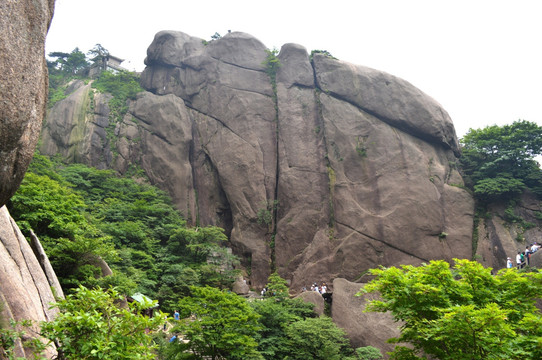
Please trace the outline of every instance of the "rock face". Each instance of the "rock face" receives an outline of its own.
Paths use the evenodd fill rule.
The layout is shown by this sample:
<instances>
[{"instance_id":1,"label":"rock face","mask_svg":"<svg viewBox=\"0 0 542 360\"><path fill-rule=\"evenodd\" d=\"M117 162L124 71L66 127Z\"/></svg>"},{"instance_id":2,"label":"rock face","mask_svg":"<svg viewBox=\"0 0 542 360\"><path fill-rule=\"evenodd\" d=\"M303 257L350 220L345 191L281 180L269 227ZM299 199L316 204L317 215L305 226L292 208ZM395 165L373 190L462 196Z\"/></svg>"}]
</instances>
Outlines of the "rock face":
<instances>
[{"instance_id":1,"label":"rock face","mask_svg":"<svg viewBox=\"0 0 542 360\"><path fill-rule=\"evenodd\" d=\"M45 39L53 13L54 5L54 0L23 0L19 1L3 1L0 7L0 206L4 205L9 198L17 189L32 158L45 113L48 83L46 62L44 57Z\"/></svg>"},{"instance_id":2,"label":"rock face","mask_svg":"<svg viewBox=\"0 0 542 360\"><path fill-rule=\"evenodd\" d=\"M301 293L295 298L298 298L306 302L308 302L314 304L314 312L319 316L323 315L324 313L325 307L325 303L324 299L321 294L315 291L306 291Z\"/></svg>"},{"instance_id":3,"label":"rock face","mask_svg":"<svg viewBox=\"0 0 542 360\"><path fill-rule=\"evenodd\" d=\"M0 7L0 266L0 301L1 305L0 320L4 324L9 324L10 318L16 321L32 320L34 329L38 334L37 326L39 321L52 320L57 310L49 309L49 304L54 301L52 287L58 296L62 296L62 291L58 285L58 281L45 255L37 238L33 238L33 244L40 255L38 260L30 246L9 214L4 205L17 189L32 158L45 112L48 84L46 63L44 57L45 39L54 10L54 0L23 0L19 1L3 1ZM16 357L31 357L17 340L14 349ZM45 355L50 359L54 354L54 349L50 348Z\"/></svg>"},{"instance_id":4,"label":"rock face","mask_svg":"<svg viewBox=\"0 0 542 360\"><path fill-rule=\"evenodd\" d=\"M34 254L28 242L22 234L5 207L0 207L0 265L0 300L3 305L3 310L0 314L1 319L14 319L15 321L32 320L34 330L39 333L38 325L40 321L48 321L53 319L58 310L50 308L50 304L54 302L53 289L56 296L63 297L62 289L58 286L58 281L46 257L42 257L43 268L48 270L47 275ZM26 357L24 350L18 341L15 346L16 356ZM53 354L53 349L48 349L48 358ZM41 248L36 238L33 243Z\"/></svg>"},{"instance_id":5,"label":"rock face","mask_svg":"<svg viewBox=\"0 0 542 360\"><path fill-rule=\"evenodd\" d=\"M479 220L477 228L477 245L476 254L480 256L477 260L487 267L491 267L497 270L506 267L506 261L507 257L511 257L515 265L516 254L520 251L525 251L525 248L535 242L542 243L542 221L540 217L542 210L540 202L534 194L525 192L521 197L516 206L507 210L509 204L492 204L488 211L489 217L484 217ZM524 227L521 222L508 219L510 210L513 210L513 215L522 218L526 222L537 225L530 227ZM536 264L541 255L538 253L535 260Z\"/></svg>"},{"instance_id":6,"label":"rock face","mask_svg":"<svg viewBox=\"0 0 542 360\"><path fill-rule=\"evenodd\" d=\"M400 324L395 322L391 314L383 313L364 312L366 306L369 301L378 299L378 296L374 294L367 294L358 297L354 295L358 293L364 284L350 282L344 279L338 278L333 281L333 300L331 310L332 318L335 324L344 329L350 339L351 345L355 348L359 347L372 346L378 348L384 354L393 350L396 345L385 342L390 338L399 337L400 333Z\"/></svg>"},{"instance_id":7,"label":"rock face","mask_svg":"<svg viewBox=\"0 0 542 360\"><path fill-rule=\"evenodd\" d=\"M157 34L147 51L146 68L141 77L141 84L147 90L131 103L128 114L115 125L105 119L102 98L94 99L94 114L87 115L83 85L65 101L78 101L85 115L69 120L60 103L50 112L44 132L42 151L47 154L61 153L67 158L78 159L92 166L113 168L123 174L135 163L140 165L151 181L169 192L189 223L224 227L231 240L231 246L251 275L251 286L262 287L273 268L291 282L291 289L299 289L315 281L329 283L338 276L354 281L365 270L381 264L416 264L433 259L472 258L473 200L462 187L462 180L455 167L458 144L453 125L446 111L434 100L407 82L384 72L344 62L316 53L311 58L304 46L285 44L278 55L281 65L273 76L268 75L266 58L272 55L261 42L248 34L235 32L208 43L180 32L164 31ZM108 127L115 137L102 136Z\"/></svg>"}]
</instances>

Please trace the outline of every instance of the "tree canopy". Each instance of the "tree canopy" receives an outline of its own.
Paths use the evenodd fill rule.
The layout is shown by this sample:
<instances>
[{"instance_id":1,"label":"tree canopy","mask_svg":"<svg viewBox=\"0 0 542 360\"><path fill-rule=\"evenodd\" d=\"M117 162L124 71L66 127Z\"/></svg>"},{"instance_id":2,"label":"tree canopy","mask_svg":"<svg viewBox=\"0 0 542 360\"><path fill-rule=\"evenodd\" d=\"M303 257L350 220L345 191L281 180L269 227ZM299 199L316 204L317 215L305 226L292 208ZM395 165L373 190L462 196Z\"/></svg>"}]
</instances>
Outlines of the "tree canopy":
<instances>
[{"instance_id":1,"label":"tree canopy","mask_svg":"<svg viewBox=\"0 0 542 360\"><path fill-rule=\"evenodd\" d=\"M138 291L158 300L165 311L172 311L179 297L188 295L190 285L211 285L224 288L231 285L238 271L231 266L239 260L224 247L228 240L222 229L216 227L188 228L185 221L174 207L166 193L148 184L137 182L131 178L119 177L111 170L99 170L80 164L65 165L41 155L36 154L18 191L8 202L9 211L27 236L31 228L41 240L65 292L83 285L90 288L99 285L103 287L114 286L126 296ZM100 277L101 271L97 264L99 258L105 259L114 272L114 276Z\"/></svg>"},{"instance_id":2,"label":"tree canopy","mask_svg":"<svg viewBox=\"0 0 542 360\"><path fill-rule=\"evenodd\" d=\"M369 272L377 277L364 287L360 293L379 291L383 300L373 301L368 305L367 311L390 312L396 320L402 323L400 337L390 340L395 343L409 343L413 348L397 346L390 359L404 360L425 359L424 353L442 360L485 360L490 359L509 360L542 359L542 315L535 305L536 300L542 296L542 272L519 272L515 269L502 269L495 275L491 274L492 269L473 261L456 259L453 268L447 262L439 260L417 267L406 265L396 267L373 269Z\"/></svg>"},{"instance_id":3,"label":"tree canopy","mask_svg":"<svg viewBox=\"0 0 542 360\"><path fill-rule=\"evenodd\" d=\"M183 298L179 302L180 315L184 318L177 327L178 331L189 339L188 351L195 355L195 359L210 359L214 360L225 359L262 359L257 349L257 343L254 338L259 328L258 319L259 315L249 306L245 299L233 293L209 287L191 287L191 296Z\"/></svg>"},{"instance_id":4,"label":"tree canopy","mask_svg":"<svg viewBox=\"0 0 542 360\"><path fill-rule=\"evenodd\" d=\"M107 359L115 360L120 359L128 360L132 359L145 360L152 360L156 358L154 351L155 347L149 331L156 331L163 321L161 316L149 317L139 314L141 310L158 305L154 302L146 303L133 302L124 308L118 306L123 298L116 290L112 289L105 291L99 288L91 290L80 286L73 294L68 295L66 299L60 301L55 305L60 310L60 314L52 322L42 322L41 327L42 336L57 344L58 360L75 360L86 359L90 360Z\"/></svg>"},{"instance_id":5,"label":"tree canopy","mask_svg":"<svg viewBox=\"0 0 542 360\"><path fill-rule=\"evenodd\" d=\"M499 126L495 125L476 130L472 129L461 139L462 149L461 163L464 176L467 185L473 188L475 196L480 200L485 202L494 200L511 198L521 193L525 187L529 187L535 193L542 197L542 173L534 157L542 154L542 128L535 123L523 120L509 125Z\"/></svg>"}]
</instances>

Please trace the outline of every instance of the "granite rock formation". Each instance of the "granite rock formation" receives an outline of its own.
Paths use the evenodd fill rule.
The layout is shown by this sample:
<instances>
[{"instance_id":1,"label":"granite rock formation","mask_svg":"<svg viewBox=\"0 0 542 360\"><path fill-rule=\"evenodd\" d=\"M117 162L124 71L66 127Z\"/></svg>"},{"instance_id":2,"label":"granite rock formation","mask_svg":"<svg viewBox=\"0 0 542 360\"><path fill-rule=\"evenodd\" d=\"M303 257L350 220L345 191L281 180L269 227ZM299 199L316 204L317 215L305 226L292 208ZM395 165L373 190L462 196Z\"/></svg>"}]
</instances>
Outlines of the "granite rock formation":
<instances>
[{"instance_id":1,"label":"granite rock formation","mask_svg":"<svg viewBox=\"0 0 542 360\"><path fill-rule=\"evenodd\" d=\"M55 300L51 288L55 288L58 296L62 296L62 292L45 254L41 251L39 260L13 220L4 205L17 189L32 158L38 138L45 112L48 85L46 61L44 57L45 39L54 10L54 0L23 0L19 1L4 1L0 6L0 265L0 298L1 306L0 319L2 325L9 324L10 318L16 321L32 320L35 332L28 335L33 337L37 332L38 321L51 320L56 312L48 306ZM20 341L16 341L14 349L16 357L30 357ZM33 244L37 250L41 249L38 239L34 237ZM49 358L53 356L55 350L51 347L45 355Z\"/></svg>"},{"instance_id":2,"label":"granite rock formation","mask_svg":"<svg viewBox=\"0 0 542 360\"><path fill-rule=\"evenodd\" d=\"M406 81L384 72L338 60L320 53L310 56L303 46L285 43L278 55L280 68L269 72L268 59L274 57L259 40L245 33L234 32L210 43L180 32L164 31L157 34L149 47L141 83L146 90L130 103L129 111L122 121L114 123L107 116L106 96L94 96L94 106L88 106L90 86L83 84L50 112L43 134L42 152L49 154L61 153L67 158L101 168L112 168L124 174L134 163L141 167L152 182L169 192L189 223L224 227L231 240L233 251L240 256L254 287L262 287L273 268L290 281L294 292L313 282L329 282L338 277L354 280L367 269L378 265L417 264L433 259L472 258L473 203L456 168L458 144L452 122L444 109L433 99ZM79 114L73 118L66 117L70 111ZM80 110L75 110L68 102L76 103Z\"/></svg>"},{"instance_id":3,"label":"granite rock formation","mask_svg":"<svg viewBox=\"0 0 542 360\"><path fill-rule=\"evenodd\" d=\"M32 158L39 134L46 107L48 82L46 61L44 56L45 46L45 39L53 13L54 5L54 0L23 0L3 2L0 8L0 190L0 206L4 205L9 198L17 189Z\"/></svg>"},{"instance_id":4,"label":"granite rock formation","mask_svg":"<svg viewBox=\"0 0 542 360\"><path fill-rule=\"evenodd\" d=\"M28 335L33 336L39 332L38 322L52 320L59 310L49 306L56 301L54 296L63 297L63 292L48 260L43 251L39 260L35 255L30 245L4 206L0 208L0 265L0 298L3 310L0 314L0 320L12 319L16 321L31 320L33 324L32 329L35 332ZM31 352L27 354L18 340L15 345L15 355L21 357L30 356ZM50 348L45 355L49 358L54 354L54 349ZM38 248L42 248L38 241L35 237L32 244Z\"/></svg>"}]
</instances>

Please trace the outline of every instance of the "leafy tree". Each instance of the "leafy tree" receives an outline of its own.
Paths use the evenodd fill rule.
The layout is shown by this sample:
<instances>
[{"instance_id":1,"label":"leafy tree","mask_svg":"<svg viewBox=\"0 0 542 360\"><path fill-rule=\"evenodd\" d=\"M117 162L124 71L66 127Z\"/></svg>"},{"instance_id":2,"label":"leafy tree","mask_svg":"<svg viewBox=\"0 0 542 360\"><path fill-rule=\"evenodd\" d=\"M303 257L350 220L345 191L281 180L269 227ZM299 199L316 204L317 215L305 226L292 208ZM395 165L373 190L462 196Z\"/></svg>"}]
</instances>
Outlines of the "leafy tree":
<instances>
[{"instance_id":1,"label":"leafy tree","mask_svg":"<svg viewBox=\"0 0 542 360\"><path fill-rule=\"evenodd\" d=\"M542 154L542 128L533 122L524 121L517 121L510 125L500 126L495 125L476 130L471 129L461 140L462 148L461 165L467 185L473 188L478 199L486 202L504 198L510 198L515 196L523 190L525 185L542 197L542 174L534 157Z\"/></svg>"},{"instance_id":2,"label":"leafy tree","mask_svg":"<svg viewBox=\"0 0 542 360\"><path fill-rule=\"evenodd\" d=\"M344 331L335 325L329 317L322 316L318 318L309 318L291 323L286 329L287 341L285 352L289 355L283 358L286 360L307 360L305 359L340 360L351 359L352 351L350 347Z\"/></svg>"},{"instance_id":3,"label":"leafy tree","mask_svg":"<svg viewBox=\"0 0 542 360\"><path fill-rule=\"evenodd\" d=\"M356 349L355 352L355 359L360 360L379 360L383 359L383 355L379 349L371 346L367 346L365 347L361 347Z\"/></svg>"},{"instance_id":4,"label":"leafy tree","mask_svg":"<svg viewBox=\"0 0 542 360\"><path fill-rule=\"evenodd\" d=\"M491 274L491 270L474 261L456 259L453 269L446 261L433 261L418 267L404 265L400 268L393 267L370 270L371 274L377 276L360 292L371 292L378 291L382 295L382 300L370 302L368 311L391 312L396 320L403 323L400 336L389 341L412 344L412 348L397 346L390 359L424 359L423 353L442 360L511 359L542 359L542 348L540 341L542 334L542 319L535 305L535 300L542 295L542 273L536 272L529 273L519 272L515 269L502 269L495 276Z\"/></svg>"},{"instance_id":5,"label":"leafy tree","mask_svg":"<svg viewBox=\"0 0 542 360\"><path fill-rule=\"evenodd\" d=\"M266 285L267 290L265 294L266 297L273 297L279 300L282 300L288 298L289 294L288 288L286 280L281 277L276 271L269 276L268 281Z\"/></svg>"},{"instance_id":6,"label":"leafy tree","mask_svg":"<svg viewBox=\"0 0 542 360\"><path fill-rule=\"evenodd\" d=\"M32 229L39 236L63 287L65 290L83 284L91 286L101 269L96 265L100 257L110 262L116 258L117 254L109 237L96 228L86 215L86 205L80 196L64 183L52 179L47 176L38 175L28 172L15 195L7 202L12 216L16 219L23 233L27 234Z\"/></svg>"},{"instance_id":7,"label":"leafy tree","mask_svg":"<svg viewBox=\"0 0 542 360\"><path fill-rule=\"evenodd\" d=\"M91 56L91 61L94 63L102 62L104 58L108 56L110 52L106 49L100 44L96 44L92 49L87 52L87 54Z\"/></svg>"},{"instance_id":8,"label":"leafy tree","mask_svg":"<svg viewBox=\"0 0 542 360\"><path fill-rule=\"evenodd\" d=\"M257 343L254 338L259 328L258 321L259 316L248 304L246 300L233 293L209 287L191 287L192 296L183 298L179 303L180 314L185 318L175 330L183 334L189 341L189 351L193 353L195 359L262 359L257 350Z\"/></svg>"},{"instance_id":9,"label":"leafy tree","mask_svg":"<svg viewBox=\"0 0 542 360\"><path fill-rule=\"evenodd\" d=\"M261 301L256 301L249 303L260 316L259 320L260 326L257 339L258 343L258 349L265 359L274 359L281 360L288 355L288 338L286 334L286 328L294 322L317 316L313 311L314 305L299 299L293 299L285 298L280 301L275 298L268 298Z\"/></svg>"},{"instance_id":10,"label":"leafy tree","mask_svg":"<svg viewBox=\"0 0 542 360\"><path fill-rule=\"evenodd\" d=\"M157 330L163 321L162 316L156 316L152 318L142 315L139 312L149 307L155 306L157 302L149 303L142 303L134 302L125 307L119 307L120 302L124 299L114 288L103 292L101 288L90 290L80 286L74 293L59 301L55 306L59 308L60 313L54 321L41 323L42 335L57 345L58 355L57 359L61 360L98 359L109 359L113 360L122 359L155 359L154 351L155 347L148 332Z\"/></svg>"},{"instance_id":11,"label":"leafy tree","mask_svg":"<svg viewBox=\"0 0 542 360\"><path fill-rule=\"evenodd\" d=\"M52 52L47 55L51 58L55 58L57 59L49 64L49 70L53 70L57 69L64 74L75 75L79 73L84 70L88 69L89 63L87 62L85 54L76 47L71 53L57 52Z\"/></svg>"}]
</instances>

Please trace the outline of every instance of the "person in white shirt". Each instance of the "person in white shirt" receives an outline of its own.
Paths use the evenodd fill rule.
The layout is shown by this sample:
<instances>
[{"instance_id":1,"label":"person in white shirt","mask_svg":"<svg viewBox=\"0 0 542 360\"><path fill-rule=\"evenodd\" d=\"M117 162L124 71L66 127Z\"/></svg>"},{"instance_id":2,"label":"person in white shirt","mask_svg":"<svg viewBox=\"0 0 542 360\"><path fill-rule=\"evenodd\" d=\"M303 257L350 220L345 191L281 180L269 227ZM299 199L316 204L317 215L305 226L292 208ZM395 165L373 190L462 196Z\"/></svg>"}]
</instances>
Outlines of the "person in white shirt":
<instances>
[{"instance_id":1,"label":"person in white shirt","mask_svg":"<svg viewBox=\"0 0 542 360\"><path fill-rule=\"evenodd\" d=\"M522 265L521 257L521 253L519 251L518 254L516 256L516 264L518 269L520 269Z\"/></svg>"}]
</instances>

